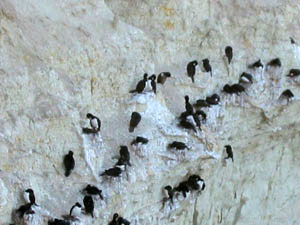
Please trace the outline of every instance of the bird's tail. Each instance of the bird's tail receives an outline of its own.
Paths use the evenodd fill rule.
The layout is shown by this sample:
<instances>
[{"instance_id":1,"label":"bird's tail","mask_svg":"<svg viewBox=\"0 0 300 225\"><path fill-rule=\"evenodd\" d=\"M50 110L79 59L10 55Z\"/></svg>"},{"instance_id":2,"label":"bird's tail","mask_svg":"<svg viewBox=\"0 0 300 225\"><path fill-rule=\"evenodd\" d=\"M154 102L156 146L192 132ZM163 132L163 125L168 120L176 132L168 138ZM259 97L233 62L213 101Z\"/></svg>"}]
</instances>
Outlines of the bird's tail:
<instances>
[{"instance_id":1,"label":"bird's tail","mask_svg":"<svg viewBox=\"0 0 300 225\"><path fill-rule=\"evenodd\" d=\"M211 78L212 76L212 69L210 72Z\"/></svg>"},{"instance_id":2,"label":"bird's tail","mask_svg":"<svg viewBox=\"0 0 300 225\"><path fill-rule=\"evenodd\" d=\"M129 93L133 93L138 92L136 90L133 90L129 91Z\"/></svg>"},{"instance_id":3,"label":"bird's tail","mask_svg":"<svg viewBox=\"0 0 300 225\"><path fill-rule=\"evenodd\" d=\"M65 173L66 178L67 177L71 174L71 170L66 170Z\"/></svg>"},{"instance_id":4,"label":"bird's tail","mask_svg":"<svg viewBox=\"0 0 300 225\"><path fill-rule=\"evenodd\" d=\"M130 133L134 132L134 127L129 127L129 131Z\"/></svg>"},{"instance_id":5,"label":"bird's tail","mask_svg":"<svg viewBox=\"0 0 300 225\"><path fill-rule=\"evenodd\" d=\"M193 84L194 82L194 77L193 76L191 77Z\"/></svg>"}]
</instances>

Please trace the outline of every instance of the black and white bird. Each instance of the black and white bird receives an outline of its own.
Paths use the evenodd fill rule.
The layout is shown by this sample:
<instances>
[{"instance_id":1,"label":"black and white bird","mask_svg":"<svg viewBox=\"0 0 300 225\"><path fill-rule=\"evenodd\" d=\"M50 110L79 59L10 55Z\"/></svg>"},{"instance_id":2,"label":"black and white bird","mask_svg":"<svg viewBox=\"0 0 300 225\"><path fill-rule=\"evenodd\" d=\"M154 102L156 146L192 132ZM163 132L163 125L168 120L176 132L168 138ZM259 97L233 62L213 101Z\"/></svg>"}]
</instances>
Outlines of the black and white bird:
<instances>
[{"instance_id":1,"label":"black and white bird","mask_svg":"<svg viewBox=\"0 0 300 225\"><path fill-rule=\"evenodd\" d=\"M190 103L189 100L189 96L186 95L185 98L185 108L186 112L190 115L193 115L194 111L193 107Z\"/></svg>"},{"instance_id":2,"label":"black and white bird","mask_svg":"<svg viewBox=\"0 0 300 225\"><path fill-rule=\"evenodd\" d=\"M140 143L143 144L147 144L149 140L146 138L139 136L137 136L136 139L134 139L131 143L131 145L136 145Z\"/></svg>"},{"instance_id":3,"label":"black and white bird","mask_svg":"<svg viewBox=\"0 0 300 225\"><path fill-rule=\"evenodd\" d=\"M169 72L161 72L158 76L157 83L163 84L162 85L166 82L167 78L171 77L171 73Z\"/></svg>"},{"instance_id":4,"label":"black and white bird","mask_svg":"<svg viewBox=\"0 0 300 225\"><path fill-rule=\"evenodd\" d=\"M189 130L193 130L196 134L197 132L197 131L193 123L189 122L187 119L183 119L179 122L178 126Z\"/></svg>"},{"instance_id":5,"label":"black and white bird","mask_svg":"<svg viewBox=\"0 0 300 225\"><path fill-rule=\"evenodd\" d=\"M206 102L211 105L218 105L220 101L220 96L217 94L213 94L213 95L206 97Z\"/></svg>"},{"instance_id":6,"label":"black and white bird","mask_svg":"<svg viewBox=\"0 0 300 225\"><path fill-rule=\"evenodd\" d=\"M173 203L174 191L172 187L169 185L168 185L164 187L164 191L165 197L168 199L166 200L170 200L173 205Z\"/></svg>"},{"instance_id":7,"label":"black and white bird","mask_svg":"<svg viewBox=\"0 0 300 225\"><path fill-rule=\"evenodd\" d=\"M231 158L233 163L234 159L233 158L233 153L231 145L226 145L224 146L227 154L227 157L224 158L225 160Z\"/></svg>"},{"instance_id":8,"label":"black and white bird","mask_svg":"<svg viewBox=\"0 0 300 225\"><path fill-rule=\"evenodd\" d=\"M71 173L72 169L73 170L75 166L75 161L73 157L73 152L71 151L70 150L68 154L64 156L64 160L63 161L65 168L65 176L68 177Z\"/></svg>"},{"instance_id":9,"label":"black and white bird","mask_svg":"<svg viewBox=\"0 0 300 225\"><path fill-rule=\"evenodd\" d=\"M300 69L291 69L289 72L289 74L287 76L292 78L297 77L300 75Z\"/></svg>"},{"instance_id":10,"label":"black and white bird","mask_svg":"<svg viewBox=\"0 0 300 225\"><path fill-rule=\"evenodd\" d=\"M182 142L175 141L171 143L168 145L168 148L173 148L177 150L180 150L189 149L189 148L186 144Z\"/></svg>"},{"instance_id":11,"label":"black and white bird","mask_svg":"<svg viewBox=\"0 0 300 225\"><path fill-rule=\"evenodd\" d=\"M194 105L193 103L194 107L201 108L210 107L210 104L205 100L207 99L198 99Z\"/></svg>"},{"instance_id":12,"label":"black and white bird","mask_svg":"<svg viewBox=\"0 0 300 225\"><path fill-rule=\"evenodd\" d=\"M281 67L282 63L281 65L281 62L279 58L274 58L276 59L273 59L269 62L267 64L268 67Z\"/></svg>"},{"instance_id":13,"label":"black and white bird","mask_svg":"<svg viewBox=\"0 0 300 225\"><path fill-rule=\"evenodd\" d=\"M72 206L69 213L69 216L78 217L80 217L81 213L82 207L80 203L76 202L75 205Z\"/></svg>"},{"instance_id":14,"label":"black and white bird","mask_svg":"<svg viewBox=\"0 0 300 225\"><path fill-rule=\"evenodd\" d=\"M120 157L116 165L119 166L124 165L126 169L127 164L129 166L131 166L130 159L130 154L128 150L128 147L126 146L120 146Z\"/></svg>"},{"instance_id":15,"label":"black and white bird","mask_svg":"<svg viewBox=\"0 0 300 225\"><path fill-rule=\"evenodd\" d=\"M231 85L227 84L223 87L223 91L229 94L234 94L238 95L243 92L245 92L245 88L240 84L235 84Z\"/></svg>"},{"instance_id":16,"label":"black and white bird","mask_svg":"<svg viewBox=\"0 0 300 225\"><path fill-rule=\"evenodd\" d=\"M24 198L27 203L30 203L37 206L36 201L35 203L35 198L34 191L32 189L29 189L25 190L24 194Z\"/></svg>"},{"instance_id":17,"label":"black and white bird","mask_svg":"<svg viewBox=\"0 0 300 225\"><path fill-rule=\"evenodd\" d=\"M199 63L195 60L190 62L187 64L187 75L191 78L193 83L194 83L194 78L196 71L196 67L198 64Z\"/></svg>"},{"instance_id":18,"label":"black and white bird","mask_svg":"<svg viewBox=\"0 0 300 225\"><path fill-rule=\"evenodd\" d=\"M144 76L143 80L141 80L137 83L136 88L135 90L131 90L130 93L136 93L134 92L141 93L145 90L143 89L145 89L148 75L149 74L145 73Z\"/></svg>"},{"instance_id":19,"label":"black and white bird","mask_svg":"<svg viewBox=\"0 0 300 225\"><path fill-rule=\"evenodd\" d=\"M233 50L231 46L226 46L225 49L225 54L227 58L228 62L228 64L230 64L233 57Z\"/></svg>"},{"instance_id":20,"label":"black and white bird","mask_svg":"<svg viewBox=\"0 0 300 225\"><path fill-rule=\"evenodd\" d=\"M92 197L87 195L87 196L84 197L83 201L85 212L86 214L90 214L93 218L94 217L94 213L93 215L94 209L94 203Z\"/></svg>"},{"instance_id":21,"label":"black and white bird","mask_svg":"<svg viewBox=\"0 0 300 225\"><path fill-rule=\"evenodd\" d=\"M208 58L206 58L202 60L204 70L206 71L204 72L210 72L211 78L212 76L212 67L211 66Z\"/></svg>"},{"instance_id":22,"label":"black and white bird","mask_svg":"<svg viewBox=\"0 0 300 225\"><path fill-rule=\"evenodd\" d=\"M129 132L134 132L134 129L137 127L140 122L142 117L141 116L138 112L132 112L129 126Z\"/></svg>"},{"instance_id":23,"label":"black and white bird","mask_svg":"<svg viewBox=\"0 0 300 225\"><path fill-rule=\"evenodd\" d=\"M84 193L90 195L97 195L99 196L102 201L103 199L102 190L99 189L95 186L91 186L93 185L88 184L83 190Z\"/></svg>"},{"instance_id":24,"label":"black and white bird","mask_svg":"<svg viewBox=\"0 0 300 225\"><path fill-rule=\"evenodd\" d=\"M152 81L150 82L152 91L156 94L156 75L154 74L150 76L149 79L150 80Z\"/></svg>"},{"instance_id":25,"label":"black and white bird","mask_svg":"<svg viewBox=\"0 0 300 225\"><path fill-rule=\"evenodd\" d=\"M116 166L112 168L106 170L101 174L99 175L102 176L118 177L119 177L124 170L125 170L125 166L123 165L119 165L121 166Z\"/></svg>"},{"instance_id":26,"label":"black and white bird","mask_svg":"<svg viewBox=\"0 0 300 225\"><path fill-rule=\"evenodd\" d=\"M174 188L174 191L179 192L181 192L184 198L188 197L187 196L187 193L191 192L190 191L188 181L182 181L184 182L180 182L178 186Z\"/></svg>"},{"instance_id":27,"label":"black and white bird","mask_svg":"<svg viewBox=\"0 0 300 225\"><path fill-rule=\"evenodd\" d=\"M253 81L253 76L251 74L244 72L240 75L239 82L240 83L251 83L252 85Z\"/></svg>"},{"instance_id":28,"label":"black and white bird","mask_svg":"<svg viewBox=\"0 0 300 225\"><path fill-rule=\"evenodd\" d=\"M254 62L254 63L249 65L248 67L252 69L261 68L259 67L263 68L264 66L261 61L260 58L258 61Z\"/></svg>"},{"instance_id":29,"label":"black and white bird","mask_svg":"<svg viewBox=\"0 0 300 225\"><path fill-rule=\"evenodd\" d=\"M50 220L48 221L48 225L70 225L71 224L70 221L58 219L53 219L55 220Z\"/></svg>"},{"instance_id":30,"label":"black and white bird","mask_svg":"<svg viewBox=\"0 0 300 225\"><path fill-rule=\"evenodd\" d=\"M294 96L294 95L290 89L286 89L286 90L282 92L280 98L283 99L287 99L288 104L289 102Z\"/></svg>"},{"instance_id":31,"label":"black and white bird","mask_svg":"<svg viewBox=\"0 0 300 225\"><path fill-rule=\"evenodd\" d=\"M188 179L188 184L190 189L193 190L198 190L203 191L205 188L205 183L203 179L198 175L191 175Z\"/></svg>"},{"instance_id":32,"label":"black and white bird","mask_svg":"<svg viewBox=\"0 0 300 225\"><path fill-rule=\"evenodd\" d=\"M109 225L119 225L118 222L118 218L119 216L116 212L113 216L113 218L111 222L110 221Z\"/></svg>"},{"instance_id":33,"label":"black and white bird","mask_svg":"<svg viewBox=\"0 0 300 225\"><path fill-rule=\"evenodd\" d=\"M101 128L101 122L99 118L90 113L89 112L86 116L90 121L90 125L95 132L99 132Z\"/></svg>"},{"instance_id":34,"label":"black and white bird","mask_svg":"<svg viewBox=\"0 0 300 225\"><path fill-rule=\"evenodd\" d=\"M16 211L19 216L19 218L23 218L24 215L27 214L25 215L31 214L35 214L35 213L32 209L33 204L31 203L26 203L28 204L22 205L20 206Z\"/></svg>"}]
</instances>

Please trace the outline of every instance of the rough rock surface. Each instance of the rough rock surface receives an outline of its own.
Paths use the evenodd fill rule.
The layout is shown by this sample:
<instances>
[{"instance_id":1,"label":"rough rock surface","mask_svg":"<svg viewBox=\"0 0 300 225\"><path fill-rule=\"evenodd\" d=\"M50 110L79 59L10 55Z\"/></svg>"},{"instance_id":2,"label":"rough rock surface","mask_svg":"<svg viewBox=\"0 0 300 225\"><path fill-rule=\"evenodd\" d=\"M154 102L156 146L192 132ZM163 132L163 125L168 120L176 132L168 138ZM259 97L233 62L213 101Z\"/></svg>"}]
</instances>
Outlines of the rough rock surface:
<instances>
[{"instance_id":1,"label":"rough rock surface","mask_svg":"<svg viewBox=\"0 0 300 225\"><path fill-rule=\"evenodd\" d=\"M83 214L78 224L107 224L116 211L136 225L157 224L162 225L239 224L243 225L264 224L274 225L289 224L300 224L300 151L299 82L285 76L291 68L300 68L300 4L293 0L254 1L230 0L221 1L217 0L148 0L51 0L0 0L0 224L12 223L12 211L24 203L21 192L30 187L35 191L37 202L40 207L30 224L47 224L48 219L66 214L76 201L82 202L83 196L80 191L88 183L99 186L104 192L105 201L95 201L95 219ZM221 104L207 109L208 121L197 135L178 128L176 118L184 109L184 95L189 95L192 102L214 93L221 94ZM206 180L206 189L200 194L193 193L185 200L178 200L171 210L168 206L162 209L162 187L169 184L175 186L193 172L199 174ZM143 135L151 141L141 149L130 148L132 167L119 179L107 180L99 176L100 172L114 164L120 145L128 145L136 135ZM142 77L143 72L158 74L163 71L169 71L173 74L164 86L158 85L158 95L146 94L134 96L128 93ZM230 96L220 92L224 84L237 82L240 74L245 71L252 73L255 81L242 96ZM192 60L200 60L209 57L213 70L213 77L197 68L194 85L186 74L186 64ZM100 117L102 124L100 135L82 135L81 128L89 124L85 117L88 111ZM246 66L260 58L265 63L276 57L280 57L283 67L249 70ZM62 158L70 149L74 152L76 166L70 177L65 178ZM166 149L167 144L173 140L184 141L192 147L184 154L177 154ZM139 111L142 115L142 121L134 133L127 133L131 111ZM295 99L288 104L278 99L281 92L288 88L294 92ZM227 65L224 58L225 45L232 45L234 53L232 64ZM235 161L224 161L225 154L223 147L227 144L232 144ZM297 44L291 44L290 37L294 38Z\"/></svg>"}]
</instances>

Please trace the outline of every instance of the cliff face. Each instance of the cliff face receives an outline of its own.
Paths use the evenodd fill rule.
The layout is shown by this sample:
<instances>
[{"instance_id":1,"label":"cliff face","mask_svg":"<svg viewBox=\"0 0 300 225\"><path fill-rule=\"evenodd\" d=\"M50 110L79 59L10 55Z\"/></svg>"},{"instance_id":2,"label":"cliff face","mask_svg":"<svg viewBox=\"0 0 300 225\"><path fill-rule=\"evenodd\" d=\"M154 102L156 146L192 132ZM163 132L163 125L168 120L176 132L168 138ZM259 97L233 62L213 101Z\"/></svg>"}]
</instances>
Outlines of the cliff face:
<instances>
[{"instance_id":1,"label":"cliff face","mask_svg":"<svg viewBox=\"0 0 300 225\"><path fill-rule=\"evenodd\" d=\"M7 224L12 221L12 211L25 203L22 194L25 189L32 188L35 193L38 206L31 222L18 221L17 224L47 224L48 218L60 218L62 214L67 214L76 201L82 203L83 196L80 192L88 183L96 185L103 190L104 201L95 200L95 219L83 214L75 224L108 224L115 211L136 225L157 224L162 225L239 224L243 225L264 224L300 224L300 183L299 82L286 77L291 68L300 68L300 33L299 4L291 0L256 1L228 0L224 1L166 0L161 1L117 0L68 0L64 1L0 0L0 111L0 224ZM207 122L202 125L202 132L194 133L177 127L177 118L184 109L184 96L189 95L192 102L217 92L221 98L221 104L204 110L208 115ZM176 186L191 174L199 174L205 180L206 188L201 194L192 193L186 199L178 198L171 209L168 204L162 209L162 188L167 185ZM157 95L150 93L138 95L129 94L145 72L157 74L164 71L171 71L172 77L163 85L158 85ZM99 174L116 163L120 145L129 145L132 167L118 179L104 179ZM254 78L253 84L241 96L231 96L220 91L226 83L237 83L241 72L250 72ZM212 77L198 66L194 84L185 73L188 61L197 60L201 63L203 58L209 58L213 71ZM83 135L81 128L89 125L85 115L90 112L96 115L103 121L100 135ZM282 68L247 69L247 65L261 59L264 64L277 57L281 58ZM76 166L70 177L64 177L63 156L73 150ZM139 111L143 118L134 133L127 132L132 111ZM191 148L182 153L167 150L167 144L173 141L184 141ZM149 143L140 148L131 147L130 143L137 135L149 138ZM289 87L296 97L289 103L279 98L280 94ZM224 48L228 45L233 47L233 62L228 66L224 57ZM223 147L228 144L233 145L234 161L223 161L226 154ZM291 44L290 37L294 38L296 44Z\"/></svg>"}]
</instances>

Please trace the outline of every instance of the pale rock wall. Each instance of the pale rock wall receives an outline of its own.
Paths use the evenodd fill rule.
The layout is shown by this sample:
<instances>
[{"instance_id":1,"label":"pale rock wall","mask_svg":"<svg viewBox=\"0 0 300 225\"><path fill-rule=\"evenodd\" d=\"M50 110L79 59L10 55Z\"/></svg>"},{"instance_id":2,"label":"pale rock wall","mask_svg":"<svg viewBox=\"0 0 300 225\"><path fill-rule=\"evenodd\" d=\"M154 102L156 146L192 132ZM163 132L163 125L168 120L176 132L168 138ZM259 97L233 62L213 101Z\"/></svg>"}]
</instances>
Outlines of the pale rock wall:
<instances>
[{"instance_id":1,"label":"pale rock wall","mask_svg":"<svg viewBox=\"0 0 300 225\"><path fill-rule=\"evenodd\" d=\"M39 209L31 224L46 224L47 218L65 215L76 201L82 202L83 196L79 191L88 183L96 184L104 191L105 201L96 201L95 219L82 215L81 224L106 224L111 220L113 213L117 212L137 225L154 224L164 225L237 224L245 225L262 224L276 225L287 224L300 224L300 179L299 86L285 77L290 68L300 68L300 46L290 44L289 36L300 42L300 7L296 0L253 1L229 0L224 1L214 0L153 0L149 1L131 0L38 0L0 0L0 7L0 224L7 224L12 221L11 212L23 203L22 193L27 187L34 189ZM247 90L247 94L235 98L221 93L221 104L208 110L208 121L203 127L203 132L196 135L176 127L176 118L184 109L184 95L188 94L193 101L215 92L219 93L225 83L237 82L239 75L246 70L248 64L260 58L265 62L279 56L284 67L278 69L250 71L255 76L255 83ZM207 187L200 195L194 194L185 200L176 202L173 208L161 209L162 187L169 184L175 186L192 173L198 173L205 179ZM106 180L98 176L100 172L114 164L120 145L128 145L137 134L150 138L149 144L141 150L130 148L133 166L129 170L128 175L116 180ZM172 76L164 86L158 86L158 94L154 96L150 94L132 97L129 93L144 72L157 73L170 70ZM206 57L210 59L213 69L213 79L198 68L194 85L186 75L186 63L195 59L199 61ZM86 136L81 133L81 128L89 123L84 117L88 111L100 117L103 125L100 136ZM75 152L76 168L68 179L64 177L62 158L70 149ZM166 150L167 143L174 140L185 141L193 148L184 154L176 154ZM133 135L127 132L130 115L135 109L144 117ZM288 105L278 100L279 94L288 87L296 96L294 101ZM232 64L228 67L224 60L224 47L231 44L235 53ZM233 146L235 161L224 162L223 147L226 143Z\"/></svg>"}]
</instances>

